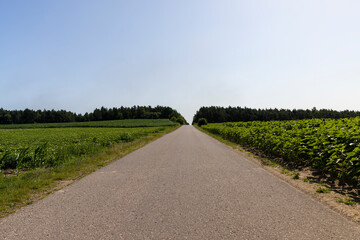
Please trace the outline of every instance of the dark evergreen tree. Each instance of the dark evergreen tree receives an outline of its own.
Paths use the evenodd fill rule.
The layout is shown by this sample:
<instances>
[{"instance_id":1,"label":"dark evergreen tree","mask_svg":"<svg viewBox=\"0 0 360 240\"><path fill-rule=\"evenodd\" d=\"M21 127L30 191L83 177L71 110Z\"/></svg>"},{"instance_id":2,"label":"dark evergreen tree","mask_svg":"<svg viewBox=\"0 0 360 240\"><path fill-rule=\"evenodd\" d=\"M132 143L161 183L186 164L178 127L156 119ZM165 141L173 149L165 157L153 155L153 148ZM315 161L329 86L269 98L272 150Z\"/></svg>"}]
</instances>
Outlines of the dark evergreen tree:
<instances>
[{"instance_id":1,"label":"dark evergreen tree","mask_svg":"<svg viewBox=\"0 0 360 240\"><path fill-rule=\"evenodd\" d=\"M63 110L36 110L36 111L28 109L22 110L11 110L11 111L0 108L0 124L9 124L32 123L44 123L67 122L97 121L106 120L133 119L169 119L174 116L181 123L186 123L186 122L182 115L175 110L169 107L158 106L154 107L148 106L134 106L132 107L109 108L101 107L100 109L96 108L93 112L83 114L78 114Z\"/></svg>"}]
</instances>

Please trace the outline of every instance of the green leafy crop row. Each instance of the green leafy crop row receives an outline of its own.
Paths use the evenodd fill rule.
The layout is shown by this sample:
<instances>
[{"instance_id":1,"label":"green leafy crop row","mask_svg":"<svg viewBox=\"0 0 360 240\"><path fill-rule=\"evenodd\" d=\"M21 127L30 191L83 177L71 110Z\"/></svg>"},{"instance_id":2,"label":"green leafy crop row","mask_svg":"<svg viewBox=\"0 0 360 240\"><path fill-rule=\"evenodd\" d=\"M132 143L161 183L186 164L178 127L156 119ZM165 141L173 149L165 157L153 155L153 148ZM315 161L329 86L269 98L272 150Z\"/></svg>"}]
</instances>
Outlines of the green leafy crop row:
<instances>
[{"instance_id":1,"label":"green leafy crop row","mask_svg":"<svg viewBox=\"0 0 360 240\"><path fill-rule=\"evenodd\" d=\"M360 118L337 119L326 119L296 120L292 121L246 122L219 123L204 125L202 128L212 133L221 135L222 137L243 145L254 147L268 154L276 157L280 157L285 161L290 164L301 166L310 166L319 171L341 181L358 185L360 172Z\"/></svg>"}]
</instances>

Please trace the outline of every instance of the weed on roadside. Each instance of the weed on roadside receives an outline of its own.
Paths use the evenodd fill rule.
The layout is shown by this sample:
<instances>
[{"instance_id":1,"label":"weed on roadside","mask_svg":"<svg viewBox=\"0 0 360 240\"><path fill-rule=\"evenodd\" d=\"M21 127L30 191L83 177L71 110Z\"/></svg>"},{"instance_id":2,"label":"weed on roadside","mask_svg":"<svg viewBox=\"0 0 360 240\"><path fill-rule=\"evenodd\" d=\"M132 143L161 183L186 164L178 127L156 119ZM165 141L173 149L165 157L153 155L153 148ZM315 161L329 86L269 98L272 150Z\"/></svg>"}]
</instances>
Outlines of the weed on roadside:
<instances>
[{"instance_id":1,"label":"weed on roadside","mask_svg":"<svg viewBox=\"0 0 360 240\"><path fill-rule=\"evenodd\" d=\"M325 187L321 187L315 190L317 191L315 192L320 193L328 193L332 190L329 188Z\"/></svg>"},{"instance_id":2,"label":"weed on roadside","mask_svg":"<svg viewBox=\"0 0 360 240\"><path fill-rule=\"evenodd\" d=\"M335 198L337 198L337 202L339 203L343 203L347 205L356 205L356 202L354 201L349 197L344 198L344 199L337 197Z\"/></svg>"}]
</instances>

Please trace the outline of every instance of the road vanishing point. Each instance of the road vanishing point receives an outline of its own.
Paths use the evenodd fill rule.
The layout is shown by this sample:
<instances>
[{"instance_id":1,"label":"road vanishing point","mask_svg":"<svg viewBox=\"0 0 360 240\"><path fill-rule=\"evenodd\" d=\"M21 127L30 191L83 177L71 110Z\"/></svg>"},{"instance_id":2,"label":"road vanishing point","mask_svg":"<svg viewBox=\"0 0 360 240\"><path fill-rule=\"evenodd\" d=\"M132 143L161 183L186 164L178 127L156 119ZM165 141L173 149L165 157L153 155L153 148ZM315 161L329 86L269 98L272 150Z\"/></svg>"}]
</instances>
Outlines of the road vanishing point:
<instances>
[{"instance_id":1,"label":"road vanishing point","mask_svg":"<svg viewBox=\"0 0 360 240\"><path fill-rule=\"evenodd\" d=\"M5 218L0 220L0 239L127 239L293 239L360 239L360 227L342 216L271 174L255 163L246 159L234 150L201 132L192 126L183 126L177 130L114 162L33 204L23 208Z\"/></svg>"}]
</instances>

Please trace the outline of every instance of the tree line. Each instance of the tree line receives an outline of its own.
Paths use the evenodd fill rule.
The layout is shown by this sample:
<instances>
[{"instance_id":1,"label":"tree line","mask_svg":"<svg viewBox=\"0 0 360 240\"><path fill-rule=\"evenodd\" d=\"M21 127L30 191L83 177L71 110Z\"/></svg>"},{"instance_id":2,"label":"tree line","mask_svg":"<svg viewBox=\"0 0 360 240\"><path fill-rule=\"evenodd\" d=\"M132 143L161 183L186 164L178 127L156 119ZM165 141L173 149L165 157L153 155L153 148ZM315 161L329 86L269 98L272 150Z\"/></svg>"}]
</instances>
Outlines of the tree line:
<instances>
[{"instance_id":1,"label":"tree line","mask_svg":"<svg viewBox=\"0 0 360 240\"><path fill-rule=\"evenodd\" d=\"M301 110L303 109L295 109L291 110L287 109L255 109L244 107L225 107L211 106L209 107L201 107L196 113L193 118L193 124L198 122L199 118L204 118L210 123L230 122L249 121L260 121L283 120L296 120L307 119L320 118L318 119L327 118L335 118L333 119L355 117L360 116L360 111L351 111L349 110L339 111L327 109L321 109L319 110L315 108L311 109Z\"/></svg>"},{"instance_id":2,"label":"tree line","mask_svg":"<svg viewBox=\"0 0 360 240\"><path fill-rule=\"evenodd\" d=\"M64 110L33 110L29 109L21 110L5 110L0 107L0 124L13 124L36 123L47 123L70 122L100 121L105 120L137 119L170 119L181 124L187 124L183 116L175 110L170 107L162 106L150 107L152 106L134 106L132 107L123 107L115 108L117 107L109 108L101 107L100 109L96 108L93 112L83 114L79 114Z\"/></svg>"}]
</instances>

